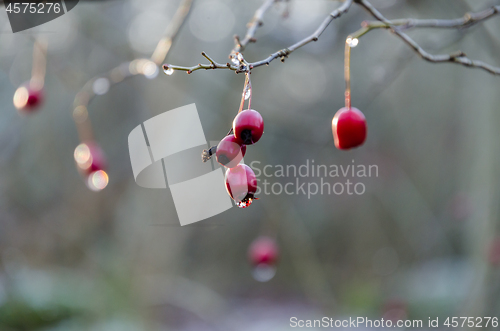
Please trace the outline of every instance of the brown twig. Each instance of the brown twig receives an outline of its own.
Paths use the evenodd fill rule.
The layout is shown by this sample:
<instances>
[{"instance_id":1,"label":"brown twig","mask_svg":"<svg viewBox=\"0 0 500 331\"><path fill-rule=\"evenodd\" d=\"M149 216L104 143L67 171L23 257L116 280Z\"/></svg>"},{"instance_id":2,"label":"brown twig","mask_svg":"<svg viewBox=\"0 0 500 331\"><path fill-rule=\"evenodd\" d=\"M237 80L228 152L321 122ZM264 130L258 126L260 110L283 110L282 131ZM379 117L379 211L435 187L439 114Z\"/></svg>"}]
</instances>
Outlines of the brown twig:
<instances>
[{"instance_id":1,"label":"brown twig","mask_svg":"<svg viewBox=\"0 0 500 331\"><path fill-rule=\"evenodd\" d=\"M381 13L366 0L353 0L358 4L364 8L375 18L384 24L390 31L401 39L407 44L425 60L434 63L439 63L448 62L463 65L469 67L482 69L495 75L500 75L500 68L495 67L484 62L470 59L461 51L450 54L445 54L433 55L424 50L418 43L402 31L401 27L395 25L384 17ZM458 20L448 20L443 23L443 27L462 27L467 26L467 19L460 19L460 23ZM498 6L488 9L490 10L473 15L484 17L481 20L491 17L498 12ZM354 37L363 35L371 30L364 31L363 29L350 36ZM422 27L431 27L430 21L422 23ZM437 25L434 21L433 25Z\"/></svg>"},{"instance_id":2,"label":"brown twig","mask_svg":"<svg viewBox=\"0 0 500 331\"><path fill-rule=\"evenodd\" d=\"M183 0L179 6L172 20L168 26L166 30L165 35L158 43L156 48L151 57L151 60L158 66L163 62L170 49L172 44L180 29L184 23L188 14L189 14L192 3L193 0Z\"/></svg>"},{"instance_id":3,"label":"brown twig","mask_svg":"<svg viewBox=\"0 0 500 331\"><path fill-rule=\"evenodd\" d=\"M455 19L416 19L410 18L404 19L390 20L391 24L395 26L401 26L402 29L423 28L439 28L448 29L467 28L486 20L500 13L500 6L492 6L492 7L480 12L474 13L470 12L466 13L463 17ZM371 22L364 22L361 24L365 27L378 28L390 28L391 26L379 21L375 21Z\"/></svg>"},{"instance_id":4,"label":"brown twig","mask_svg":"<svg viewBox=\"0 0 500 331\"><path fill-rule=\"evenodd\" d=\"M233 53L241 52L245 50L246 45L250 42L256 42L255 36L256 32L259 27L263 25L263 16L270 8L274 3L280 0L266 0L259 9L258 8L251 20L247 25L248 29L244 39L242 40L237 36L235 36L235 48L233 49Z\"/></svg>"},{"instance_id":5,"label":"brown twig","mask_svg":"<svg viewBox=\"0 0 500 331\"><path fill-rule=\"evenodd\" d=\"M252 69L264 65L268 65L274 60L279 58L284 62L285 58L294 51L304 46L313 41L317 41L322 34L332 21L348 11L354 0L346 0L342 5L332 12L327 17L313 34L292 45L287 48L277 51L266 58L260 61L249 63L243 60L239 65L233 65L229 64L225 65L219 64L214 62L210 64L198 64L197 66L189 67L185 67L168 64L163 65L164 70L170 69L177 70L186 71L190 73L197 70L204 69L229 69L235 71L236 73L247 72ZM253 38L255 31L261 21L261 17L263 13L262 9L268 9L269 7L275 0L272 1L268 0L264 4L257 12L261 11L262 13L258 15L256 14L250 23L249 31L243 41L239 41L238 37L234 38L236 39L237 46L231 53L230 57L241 53L241 52L249 41Z\"/></svg>"},{"instance_id":6,"label":"brown twig","mask_svg":"<svg viewBox=\"0 0 500 331\"><path fill-rule=\"evenodd\" d=\"M249 71L254 68L269 64L279 57L283 61L295 50L317 40L332 21L348 11L352 4L356 3L365 8L378 22L362 22L362 28L351 35L352 38L358 38L374 29L383 28L388 29L407 44L425 60L434 63L450 62L474 68L482 69L496 75L500 75L500 69L481 61L469 59L463 52L456 52L451 54L433 55L424 50L419 44L402 31L407 29L418 28L452 28L456 29L467 28L484 21L500 13L500 6L495 6L476 13L466 13L463 17L455 19L400 19L389 21L366 0L347 0L328 16L313 34L289 47L282 49L259 61L239 63L235 65L228 63L224 65L213 61L209 64L201 64L191 67L184 67L172 65L165 65L164 69L171 68L175 70L187 71L189 73L202 69L230 69L237 73ZM267 0L256 12L249 24L249 28L245 39L241 40L236 36L236 45L231 54L234 56L244 50L247 44L254 39L255 32L262 22L262 16L276 0Z\"/></svg>"},{"instance_id":7,"label":"brown twig","mask_svg":"<svg viewBox=\"0 0 500 331\"><path fill-rule=\"evenodd\" d=\"M170 49L173 42L177 35L180 28L182 27L191 8L193 0L182 0L173 18L167 28L164 36L159 42L150 59L137 59L127 62L121 63L116 67L104 74L99 75L90 79L76 95L74 102L73 116L79 135L81 141L89 140L93 139L93 135L91 123L88 114L88 105L96 95L93 89L93 85L96 80L102 78L107 79L110 88L114 85L139 74L150 76L158 71L158 65L163 62Z\"/></svg>"}]
</instances>

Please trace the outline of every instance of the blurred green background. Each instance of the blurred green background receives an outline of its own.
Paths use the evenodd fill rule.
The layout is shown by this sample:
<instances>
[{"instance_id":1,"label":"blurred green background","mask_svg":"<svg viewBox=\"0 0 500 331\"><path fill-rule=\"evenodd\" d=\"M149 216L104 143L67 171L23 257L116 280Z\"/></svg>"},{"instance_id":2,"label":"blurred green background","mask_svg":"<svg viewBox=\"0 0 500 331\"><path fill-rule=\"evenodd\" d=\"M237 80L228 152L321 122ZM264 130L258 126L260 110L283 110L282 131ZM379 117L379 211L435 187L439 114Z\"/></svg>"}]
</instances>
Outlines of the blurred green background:
<instances>
[{"instance_id":1,"label":"blurred green background","mask_svg":"<svg viewBox=\"0 0 500 331\"><path fill-rule=\"evenodd\" d=\"M361 38L358 46L352 50L352 104L367 115L368 138L363 147L347 152L335 149L331 129L331 118L344 103L343 57L345 37L371 18L357 5L330 25L318 41L296 51L285 61L252 70L253 96L252 107L264 116L266 131L259 143L248 148L245 162L260 161L262 165L300 165L309 160L328 165L378 165L379 176L360 180L367 186L364 195L264 195L248 209L233 209L191 226L180 227L170 191L140 188L134 181L127 146L128 132L150 117L187 104L196 103L207 140L219 140L230 126L239 106L244 76L225 70L159 75L151 80L140 75L112 87L108 93L93 100L89 107L95 135L108 157L109 187L98 193L88 190L74 166L73 151L79 142L72 116L73 98L89 79L135 57L149 57L176 10L179 0L125 0L121 1L83 2L63 17L24 32L12 34L5 11L0 9L0 238L0 330L289 330L291 316L301 319L357 317L419 319L454 316L500 316L499 174L500 170L500 79L482 71L451 64L427 64L387 30L374 31ZM206 60L199 55L203 50L218 62L226 63L235 34L244 35L247 23L263 1L197 0L167 59L168 63L190 66ZM250 44L244 54L248 61L257 61L311 34L339 2L323 0L290 0L288 18L283 17L286 6L279 3L266 14L255 44ZM463 50L469 57L500 66L500 17L466 30L422 30L409 32L427 51L436 54ZM480 11L498 1L372 0L373 5L389 18L457 18L469 10ZM19 116L11 100L17 87L30 78L33 41L39 35L48 39L46 103L32 116ZM263 234L275 236L282 252L275 278L264 283L254 280L246 251L253 240Z\"/></svg>"}]
</instances>

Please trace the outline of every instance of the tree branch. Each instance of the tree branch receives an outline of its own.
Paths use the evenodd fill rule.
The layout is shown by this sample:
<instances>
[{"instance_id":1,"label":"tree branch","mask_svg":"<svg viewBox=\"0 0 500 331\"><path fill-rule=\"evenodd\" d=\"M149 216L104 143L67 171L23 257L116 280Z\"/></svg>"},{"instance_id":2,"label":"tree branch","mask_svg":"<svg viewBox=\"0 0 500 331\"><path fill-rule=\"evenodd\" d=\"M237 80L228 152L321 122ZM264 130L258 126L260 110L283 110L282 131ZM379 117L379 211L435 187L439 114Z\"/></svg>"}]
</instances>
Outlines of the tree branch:
<instances>
[{"instance_id":1,"label":"tree branch","mask_svg":"<svg viewBox=\"0 0 500 331\"><path fill-rule=\"evenodd\" d=\"M402 31L402 27L399 27L391 21L387 20L383 15L366 0L353 0L367 11L375 18L384 24L378 28L388 28L394 34L400 38L425 60L434 63L451 62L469 67L482 69L494 75L500 75L500 68L495 67L481 61L469 59L464 53L460 51L452 54L448 54L432 55L419 46L418 43ZM451 20L443 20L442 24L437 20L425 20L418 26L416 25L412 27L445 27L448 28L467 27L486 19L498 13L499 6L495 6L486 11L475 14L466 14L463 19ZM355 33L352 37L358 37L365 34L369 31L377 26L370 28L367 26ZM415 19L413 23L419 23ZM473 17L468 19L466 17Z\"/></svg>"},{"instance_id":2,"label":"tree branch","mask_svg":"<svg viewBox=\"0 0 500 331\"><path fill-rule=\"evenodd\" d=\"M180 29L184 23L192 5L192 0L183 0L179 6L171 21L166 30L165 35L159 42L156 48L151 57L151 59L158 67L164 60L169 51L172 44Z\"/></svg>"},{"instance_id":3,"label":"tree branch","mask_svg":"<svg viewBox=\"0 0 500 331\"><path fill-rule=\"evenodd\" d=\"M413 18L403 19L391 20L392 25L397 26L401 26L401 29L424 28L441 28L446 29L450 28L455 29L464 28L468 28L476 24L486 20L500 13L500 6L494 6L483 11L475 13L466 13L463 17L455 19L411 19ZM390 28L391 26L379 21L369 22L362 22L362 27L381 28Z\"/></svg>"},{"instance_id":4,"label":"tree branch","mask_svg":"<svg viewBox=\"0 0 500 331\"><path fill-rule=\"evenodd\" d=\"M297 49L304 46L313 41L317 41L322 34L332 21L348 11L355 0L345 0L342 5L332 12L327 17L313 34L294 44L286 48L282 49L259 61L251 63L246 62L241 56L242 61L237 61L238 65L231 65L228 63L224 65L213 62L210 64L198 64L197 66L189 67L185 67L168 64L163 65L164 70L172 69L175 70L187 71L187 73L202 69L228 69L233 70L237 73L246 72L254 68L265 65L269 65L272 61L278 58L283 62L287 56ZM247 44L253 37L258 26L261 25L263 13L277 0L267 0L257 11L254 17L250 23L250 27L248 31L247 35L243 41L239 42L239 38L236 37L237 46L232 50L230 57L242 51Z\"/></svg>"},{"instance_id":5,"label":"tree branch","mask_svg":"<svg viewBox=\"0 0 500 331\"><path fill-rule=\"evenodd\" d=\"M248 43L256 41L255 36L256 32L259 27L263 25L263 17L266 11L276 2L281 0L266 0L259 9L258 8L251 20L247 25L248 29L244 39L240 41L239 37L235 35L235 47L232 53L242 52L245 48Z\"/></svg>"},{"instance_id":6,"label":"tree branch","mask_svg":"<svg viewBox=\"0 0 500 331\"><path fill-rule=\"evenodd\" d=\"M96 94L93 88L94 82L100 78L104 78L109 85L108 89L114 85L134 76L140 74L151 77L158 73L158 65L163 62L169 51L172 44L190 11L193 0L182 0L179 5L177 11L167 27L164 37L159 42L150 59L136 59L129 62L123 62L108 72L94 77L86 82L82 89L76 95L74 101L73 118L78 130L79 136L81 141L93 139L93 133L87 107Z\"/></svg>"}]
</instances>

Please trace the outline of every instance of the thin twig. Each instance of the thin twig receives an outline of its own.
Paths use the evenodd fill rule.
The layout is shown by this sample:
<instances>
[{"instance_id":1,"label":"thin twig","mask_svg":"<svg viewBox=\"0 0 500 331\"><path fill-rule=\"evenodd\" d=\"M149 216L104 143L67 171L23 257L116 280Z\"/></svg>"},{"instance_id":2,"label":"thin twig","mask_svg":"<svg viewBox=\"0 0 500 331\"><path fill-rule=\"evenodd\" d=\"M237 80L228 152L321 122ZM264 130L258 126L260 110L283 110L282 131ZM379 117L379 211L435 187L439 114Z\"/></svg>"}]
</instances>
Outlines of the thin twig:
<instances>
[{"instance_id":1,"label":"thin twig","mask_svg":"<svg viewBox=\"0 0 500 331\"><path fill-rule=\"evenodd\" d=\"M342 5L332 12L327 17L313 34L294 44L287 48L282 49L272 54L266 58L260 61L247 63L245 61L238 66L227 63L226 65L216 63L216 62L209 64L198 64L197 66L189 67L185 67L168 64L165 64L163 68L177 70L186 71L190 73L197 70L204 69L229 69L235 71L236 73L247 72L252 69L261 66L270 64L275 59L280 58L284 63L285 58L294 51L304 46L313 41L317 41L322 34L332 21L348 11L354 0L346 0ZM258 11L262 9L268 2L272 3L274 1L267 1ZM240 46L245 43L246 37L244 41L239 42ZM250 30L256 24L251 23ZM251 33L256 33L253 29ZM234 49L231 54L235 54ZM239 38L236 38L238 44Z\"/></svg>"},{"instance_id":2,"label":"thin twig","mask_svg":"<svg viewBox=\"0 0 500 331\"><path fill-rule=\"evenodd\" d=\"M392 20L390 21L393 26L401 26L402 29L423 28L442 28L446 29L450 28L454 29L461 28L467 28L486 20L500 13L500 6L495 6L476 13L467 12L463 17L455 19L412 19L414 18ZM375 28L390 28L391 26L379 21L375 21L373 22L363 22L361 26Z\"/></svg>"},{"instance_id":3,"label":"thin twig","mask_svg":"<svg viewBox=\"0 0 500 331\"><path fill-rule=\"evenodd\" d=\"M233 50L234 53L239 52L243 52L246 46L250 42L256 42L255 36L256 32L259 27L263 25L263 17L265 13L274 3L280 0L266 0L259 9L258 8L250 22L247 24L248 28L247 32L244 39L240 40L238 36L235 36L235 47Z\"/></svg>"},{"instance_id":4,"label":"thin twig","mask_svg":"<svg viewBox=\"0 0 500 331\"><path fill-rule=\"evenodd\" d=\"M314 33L300 41L289 47L278 51L270 55L270 56L263 60L249 64L250 69L260 66L264 65L268 65L274 60L280 57L283 63L285 58L291 53L299 48L304 46L313 41L317 41L321 35L326 29L332 21L348 11L352 4L354 0L346 0L342 5L332 12L329 15L322 23Z\"/></svg>"},{"instance_id":5,"label":"thin twig","mask_svg":"<svg viewBox=\"0 0 500 331\"><path fill-rule=\"evenodd\" d=\"M424 50L419 44L406 34L402 32L400 27L395 26L392 22L387 19L375 8L366 0L353 0L364 8L375 18L389 27L389 31L390 31L401 39L407 44L425 60L434 63L451 62L469 67L482 69L495 75L500 75L500 68L495 67L481 61L469 59L464 53L460 51L452 54L445 54L433 55ZM496 7L492 7L495 9L490 9L496 12ZM363 33L363 34L369 31L369 30Z\"/></svg>"},{"instance_id":6,"label":"thin twig","mask_svg":"<svg viewBox=\"0 0 500 331\"><path fill-rule=\"evenodd\" d=\"M94 77L86 82L82 89L76 94L73 107L73 116L79 135L81 141L89 140L93 139L93 135L91 123L88 113L88 105L96 95L93 89L93 83L100 78L106 78L109 84L109 88L114 85L139 74L150 76L158 69L158 65L162 63L167 55L175 38L178 34L180 28L182 27L191 8L193 0L182 0L173 18L167 28L164 36L159 42L150 59L137 59L127 62L122 63L106 73Z\"/></svg>"},{"instance_id":7,"label":"thin twig","mask_svg":"<svg viewBox=\"0 0 500 331\"><path fill-rule=\"evenodd\" d=\"M159 42L156 48L151 57L151 60L158 66L163 62L170 49L175 38L178 34L178 32L184 23L192 5L192 0L183 0L180 4L178 8L166 30L165 35Z\"/></svg>"}]
</instances>

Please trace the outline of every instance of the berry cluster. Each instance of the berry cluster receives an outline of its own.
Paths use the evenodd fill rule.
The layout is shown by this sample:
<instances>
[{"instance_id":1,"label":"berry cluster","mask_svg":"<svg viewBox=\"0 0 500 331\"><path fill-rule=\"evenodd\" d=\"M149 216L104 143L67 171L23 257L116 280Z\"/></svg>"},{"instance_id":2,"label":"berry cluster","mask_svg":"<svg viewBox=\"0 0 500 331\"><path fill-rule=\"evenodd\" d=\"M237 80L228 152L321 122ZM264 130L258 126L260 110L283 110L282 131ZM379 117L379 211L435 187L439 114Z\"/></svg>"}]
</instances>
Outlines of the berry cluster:
<instances>
[{"instance_id":1,"label":"berry cluster","mask_svg":"<svg viewBox=\"0 0 500 331\"><path fill-rule=\"evenodd\" d=\"M228 135L221 140L216 149L216 158L219 163L227 168L225 176L225 183L228 194L237 204L241 208L245 208L249 206L255 198L254 196L257 190L257 179L252 169L244 164L240 164L246 152L246 146L256 143L262 136L264 129L264 124L263 119L259 112L252 109L247 109L238 113L234 120L232 129Z\"/></svg>"}]
</instances>

